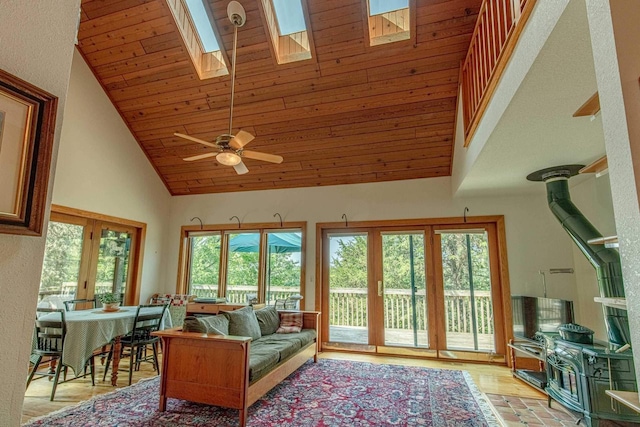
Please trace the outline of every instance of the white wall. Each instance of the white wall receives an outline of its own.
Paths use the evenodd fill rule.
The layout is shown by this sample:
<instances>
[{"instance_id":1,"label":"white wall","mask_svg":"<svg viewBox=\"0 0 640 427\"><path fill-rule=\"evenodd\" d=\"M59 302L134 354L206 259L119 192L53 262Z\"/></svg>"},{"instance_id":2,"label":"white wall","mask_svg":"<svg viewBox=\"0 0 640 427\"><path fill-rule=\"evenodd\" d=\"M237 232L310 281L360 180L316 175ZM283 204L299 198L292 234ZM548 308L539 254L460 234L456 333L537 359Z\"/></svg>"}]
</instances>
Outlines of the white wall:
<instances>
[{"instance_id":1,"label":"white wall","mask_svg":"<svg viewBox=\"0 0 640 427\"><path fill-rule=\"evenodd\" d=\"M71 66L73 46L79 14L80 0L70 0L62 2L39 2L36 9L34 3L21 0L2 0L0 7L0 68L21 78L59 97L51 177L54 173ZM27 237L0 235L0 293L2 297L2 308L0 317L3 333L0 349L0 376L2 383L0 390L0 426L18 426L20 421L33 326L34 310L37 299L44 248L45 237ZM50 191L54 180L49 181Z\"/></svg>"},{"instance_id":2,"label":"white wall","mask_svg":"<svg viewBox=\"0 0 640 427\"><path fill-rule=\"evenodd\" d=\"M75 50L58 159L58 163L52 203L60 205L147 223L147 232L142 275L141 301L145 300L160 287L163 280L162 272L164 239L168 232L167 225L170 195L130 132L79 53Z\"/></svg>"},{"instance_id":3,"label":"white wall","mask_svg":"<svg viewBox=\"0 0 640 427\"><path fill-rule=\"evenodd\" d=\"M609 176L605 175L597 179L594 174L590 179L571 188L571 198L574 203L586 217L603 236L617 235L613 209ZM578 298L576 302L582 315L577 319L578 323L594 330L596 338L606 341L608 340L603 312L601 305L594 302L593 297L600 296L595 269L588 261L584 254L578 249L577 245L572 245L576 280L578 291Z\"/></svg>"},{"instance_id":4,"label":"white wall","mask_svg":"<svg viewBox=\"0 0 640 427\"><path fill-rule=\"evenodd\" d=\"M308 188L175 197L171 200L170 239L166 248L168 290L174 290L177 271L179 240L179 228L183 225L193 225L190 219L197 215L206 224L230 224L229 218L234 215L240 217L242 223L275 222L273 214L278 211L285 221L308 221L306 287L307 307L313 307L315 287L315 223L320 222L340 222L342 214L346 213L349 221L358 221L414 218L461 217L465 206L469 208L469 216L492 215L505 215L511 288L513 294L542 296L542 282L538 270L573 266L571 243L547 207L545 191L542 186L539 194L520 197L468 198L455 199L451 197L451 180L447 177L404 181ZM576 300L574 275L556 275L548 278L548 296Z\"/></svg>"}]
</instances>

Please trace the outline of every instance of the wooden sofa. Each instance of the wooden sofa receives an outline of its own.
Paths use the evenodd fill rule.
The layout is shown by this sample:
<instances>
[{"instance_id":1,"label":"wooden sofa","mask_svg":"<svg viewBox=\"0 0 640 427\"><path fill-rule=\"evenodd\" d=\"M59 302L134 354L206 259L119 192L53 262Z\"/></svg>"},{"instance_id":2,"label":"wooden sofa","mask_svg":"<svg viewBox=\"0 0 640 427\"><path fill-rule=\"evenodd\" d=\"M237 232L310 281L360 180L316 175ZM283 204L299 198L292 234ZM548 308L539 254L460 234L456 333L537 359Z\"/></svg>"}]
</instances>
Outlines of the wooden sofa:
<instances>
[{"instance_id":1,"label":"wooden sofa","mask_svg":"<svg viewBox=\"0 0 640 427\"><path fill-rule=\"evenodd\" d=\"M154 332L163 339L163 354L159 409L165 411L168 397L237 409L240 416L240 426L246 426L247 409L261 397L311 358L316 362L319 348L319 312L303 311L303 329L315 329L316 339L273 367L268 373L257 380L250 383L249 377L249 353L252 340L248 337L228 336L183 331L176 329Z\"/></svg>"}]
</instances>

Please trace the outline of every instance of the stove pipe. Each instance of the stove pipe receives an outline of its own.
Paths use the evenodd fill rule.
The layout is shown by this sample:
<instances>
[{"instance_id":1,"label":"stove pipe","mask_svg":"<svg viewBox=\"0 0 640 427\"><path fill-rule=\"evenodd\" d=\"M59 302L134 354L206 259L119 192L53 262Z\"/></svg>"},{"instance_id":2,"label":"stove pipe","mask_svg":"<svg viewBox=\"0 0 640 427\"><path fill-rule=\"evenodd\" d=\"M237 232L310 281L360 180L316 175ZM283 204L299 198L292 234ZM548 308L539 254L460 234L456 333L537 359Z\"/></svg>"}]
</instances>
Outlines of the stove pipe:
<instances>
[{"instance_id":1,"label":"stove pipe","mask_svg":"<svg viewBox=\"0 0 640 427\"><path fill-rule=\"evenodd\" d=\"M583 215L571 200L568 185L568 179L578 173L583 165L567 165L548 168L534 172L527 176L528 181L545 181L549 207L569 235L596 270L601 297L614 298L621 298L625 297L620 258L618 250L607 248L603 245L595 245L587 243L591 239L603 237L597 230ZM613 344L621 346L630 342L630 332L626 310L617 309L603 305L603 309L609 341Z\"/></svg>"}]
</instances>

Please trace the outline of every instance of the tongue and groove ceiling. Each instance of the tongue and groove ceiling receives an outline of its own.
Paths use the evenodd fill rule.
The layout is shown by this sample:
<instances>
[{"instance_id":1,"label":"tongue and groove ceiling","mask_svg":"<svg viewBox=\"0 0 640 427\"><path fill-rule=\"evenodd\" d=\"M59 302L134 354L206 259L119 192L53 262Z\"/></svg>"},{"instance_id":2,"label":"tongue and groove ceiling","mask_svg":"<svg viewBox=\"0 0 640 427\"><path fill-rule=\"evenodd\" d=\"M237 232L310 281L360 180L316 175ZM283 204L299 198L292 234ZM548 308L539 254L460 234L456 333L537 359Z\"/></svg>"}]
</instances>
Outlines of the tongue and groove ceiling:
<instances>
[{"instance_id":1,"label":"tongue and groove ceiling","mask_svg":"<svg viewBox=\"0 0 640 427\"><path fill-rule=\"evenodd\" d=\"M460 62L466 54L482 0L416 0L416 29L413 40L370 47L367 33L365 0L306 0L315 51L311 60L278 65L272 54L269 37L257 0L240 0L247 12L247 23L238 30L237 72L233 131L244 129L257 137L246 148L284 156L282 165L244 159L250 173L238 176L232 167L219 165L214 158L186 163L182 158L208 152L207 147L173 136L175 131L210 141L228 130L231 76L199 80L165 0L83 0L78 48L172 195L197 194L386 181L451 175L455 113ZM234 31L226 15L227 1L210 0L218 31L230 57Z\"/></svg>"}]
</instances>

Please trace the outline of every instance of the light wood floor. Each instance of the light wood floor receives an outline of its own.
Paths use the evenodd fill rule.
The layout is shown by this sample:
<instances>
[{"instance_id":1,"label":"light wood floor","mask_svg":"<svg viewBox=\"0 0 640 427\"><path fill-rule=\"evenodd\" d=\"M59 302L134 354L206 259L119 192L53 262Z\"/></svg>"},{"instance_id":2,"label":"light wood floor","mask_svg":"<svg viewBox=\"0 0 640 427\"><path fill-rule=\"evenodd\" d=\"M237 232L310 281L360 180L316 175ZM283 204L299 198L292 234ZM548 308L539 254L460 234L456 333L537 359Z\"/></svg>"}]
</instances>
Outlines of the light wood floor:
<instances>
[{"instance_id":1,"label":"light wood floor","mask_svg":"<svg viewBox=\"0 0 640 427\"><path fill-rule=\"evenodd\" d=\"M428 360L336 352L322 352L320 358L351 360L368 362L437 368L465 370L469 372L480 390L486 393L545 399L545 396L520 381L513 378L509 369L505 366ZM111 386L108 377L106 382L102 381L103 368L96 359L96 386L91 386L90 378L80 378L58 386L54 401L50 403L51 382L45 378L33 381L25 395L22 420L23 423L34 417L41 416L88 399L94 396L114 391L116 389ZM150 364L144 363L139 372L134 372L133 379L134 383L155 374ZM119 388L127 385L127 373L122 371L119 375ZM128 368L128 363L124 359L120 368Z\"/></svg>"}]
</instances>

